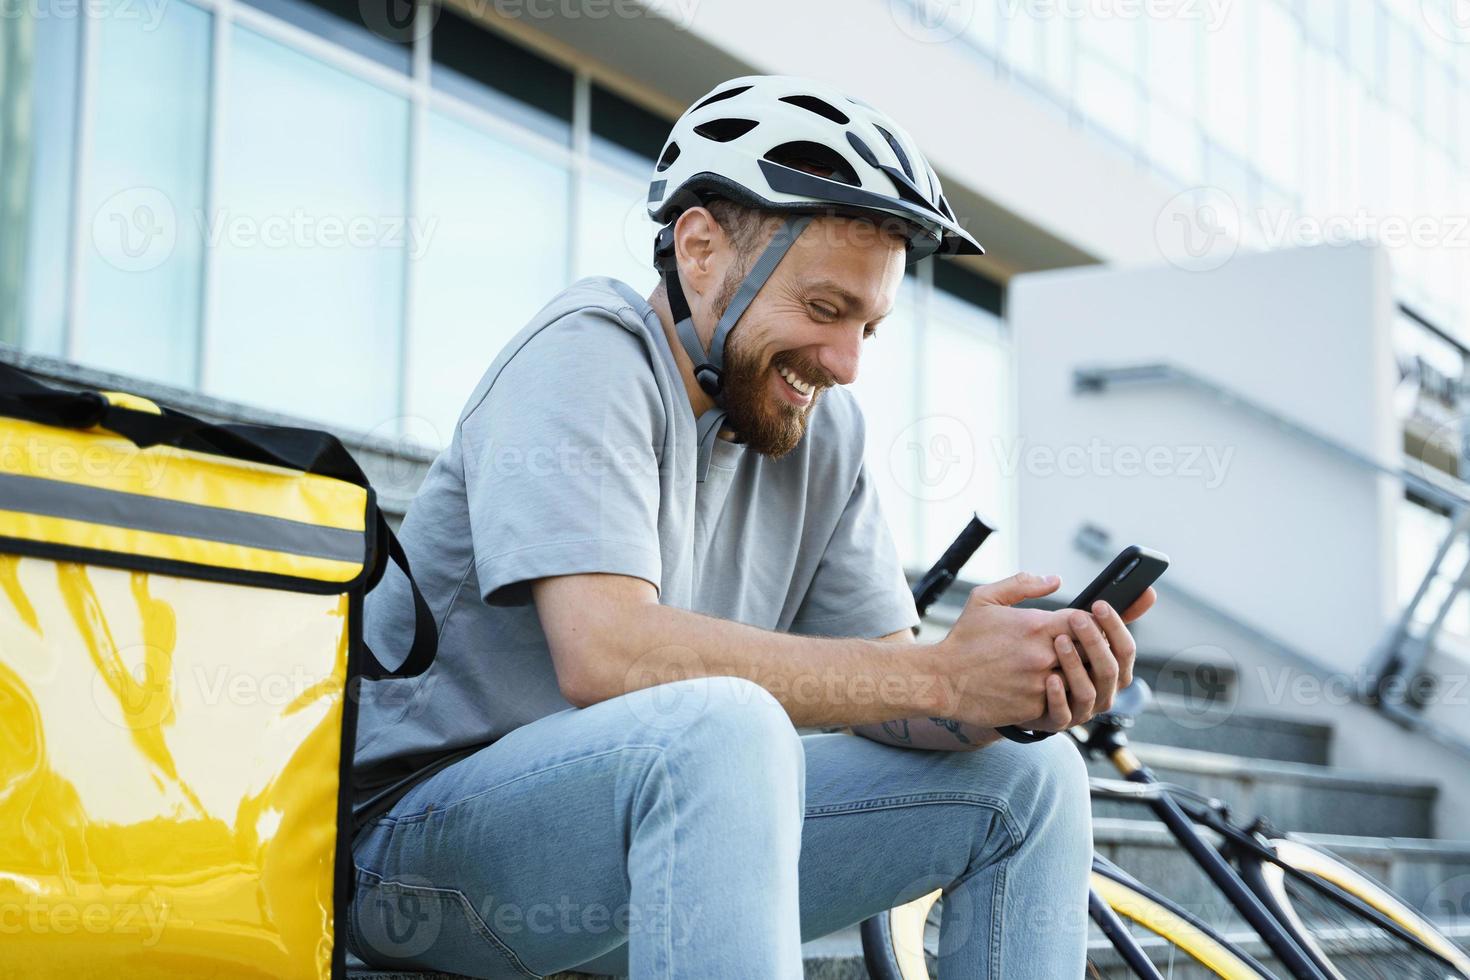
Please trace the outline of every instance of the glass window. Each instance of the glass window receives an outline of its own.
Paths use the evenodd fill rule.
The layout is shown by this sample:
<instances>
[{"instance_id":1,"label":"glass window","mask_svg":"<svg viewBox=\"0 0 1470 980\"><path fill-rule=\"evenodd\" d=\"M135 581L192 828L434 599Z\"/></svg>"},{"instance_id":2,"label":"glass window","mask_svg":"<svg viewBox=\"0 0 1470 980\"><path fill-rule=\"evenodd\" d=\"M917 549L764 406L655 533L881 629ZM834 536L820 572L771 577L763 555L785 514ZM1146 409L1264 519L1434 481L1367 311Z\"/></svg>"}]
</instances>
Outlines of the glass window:
<instances>
[{"instance_id":1,"label":"glass window","mask_svg":"<svg viewBox=\"0 0 1470 980\"><path fill-rule=\"evenodd\" d=\"M640 177L647 178L672 128L672 122L622 97L594 82L590 87L590 126L592 135L590 150L597 157L626 169Z\"/></svg>"},{"instance_id":2,"label":"glass window","mask_svg":"<svg viewBox=\"0 0 1470 980\"><path fill-rule=\"evenodd\" d=\"M1382 15L1376 2L1350 2L1346 18L1347 28L1346 36L1348 57L1354 73L1365 83L1370 93L1376 92L1379 84L1379 65L1380 19Z\"/></svg>"},{"instance_id":3,"label":"glass window","mask_svg":"<svg viewBox=\"0 0 1470 980\"><path fill-rule=\"evenodd\" d=\"M1097 125L1130 148L1138 145L1141 125L1141 96L1131 79L1109 64L1086 52L1078 58L1077 99L1079 109Z\"/></svg>"},{"instance_id":4,"label":"glass window","mask_svg":"<svg viewBox=\"0 0 1470 980\"><path fill-rule=\"evenodd\" d=\"M1415 119L1421 113L1419 95L1423 51L1406 26L1395 17L1387 16L1382 19L1388 28L1382 42L1384 46L1384 64L1385 95L1391 106Z\"/></svg>"},{"instance_id":5,"label":"glass window","mask_svg":"<svg viewBox=\"0 0 1470 980\"><path fill-rule=\"evenodd\" d=\"M530 128L561 143L570 145L573 96L573 73L451 11L440 7L432 32L432 85L491 112Z\"/></svg>"},{"instance_id":6,"label":"glass window","mask_svg":"<svg viewBox=\"0 0 1470 980\"><path fill-rule=\"evenodd\" d=\"M933 280L935 288L992 314L997 317L1001 316L1002 287L992 280L970 270L956 261L936 260L933 264Z\"/></svg>"},{"instance_id":7,"label":"glass window","mask_svg":"<svg viewBox=\"0 0 1470 980\"><path fill-rule=\"evenodd\" d=\"M1202 144L1193 118L1177 113L1158 101L1149 104L1147 146L1148 157L1161 169L1182 185L1191 186L1199 184L1203 178Z\"/></svg>"},{"instance_id":8,"label":"glass window","mask_svg":"<svg viewBox=\"0 0 1470 980\"><path fill-rule=\"evenodd\" d=\"M93 88L91 154L83 200L84 268L74 352L79 361L136 376L189 386L196 384L204 241L201 230L206 162L211 15L189 4L170 5L156 24L124 15L125 5L93 22L98 34L97 80Z\"/></svg>"},{"instance_id":9,"label":"glass window","mask_svg":"<svg viewBox=\"0 0 1470 980\"><path fill-rule=\"evenodd\" d=\"M430 117L419 183L418 209L425 226L432 229L423 252L412 259L415 268L406 403L411 422L404 431L436 446L447 445L466 398L505 342L565 283L567 266L567 217L570 182L567 168L436 113Z\"/></svg>"},{"instance_id":10,"label":"glass window","mask_svg":"<svg viewBox=\"0 0 1470 980\"><path fill-rule=\"evenodd\" d=\"M657 284L657 274L652 265L653 240L656 230L646 211L647 186L643 183L594 170L589 172L582 185L581 220L577 232L578 276L608 276L622 280L645 296Z\"/></svg>"},{"instance_id":11,"label":"glass window","mask_svg":"<svg viewBox=\"0 0 1470 980\"><path fill-rule=\"evenodd\" d=\"M919 282L913 274L904 277L893 311L879 328L877 335L864 343L858 377L851 389L863 411L866 434L865 463L882 502L884 514L894 537L902 563L912 570L924 562L918 527L919 510L925 504L921 497L924 487L918 482L915 456L907 443L916 440L920 413L915 370L922 342L917 309Z\"/></svg>"},{"instance_id":12,"label":"glass window","mask_svg":"<svg viewBox=\"0 0 1470 980\"><path fill-rule=\"evenodd\" d=\"M1194 18L1166 17L1150 22L1147 35L1147 80L1150 100L1165 102L1179 112L1187 115L1194 112L1198 79L1200 22Z\"/></svg>"},{"instance_id":13,"label":"glass window","mask_svg":"<svg viewBox=\"0 0 1470 980\"><path fill-rule=\"evenodd\" d=\"M1256 58L1257 70L1255 74L1258 128L1259 167L1272 181L1293 190L1299 185L1298 158L1299 127L1302 121L1297 110L1297 97L1303 87L1297 59L1302 40L1296 21L1274 4L1263 4L1258 9L1259 41Z\"/></svg>"},{"instance_id":14,"label":"glass window","mask_svg":"<svg viewBox=\"0 0 1470 980\"><path fill-rule=\"evenodd\" d=\"M30 62L12 61L7 85L0 86L0 117L12 121L0 128L0 259L0 342L23 345L33 351L55 356L63 354L68 283L78 59L78 22L75 18L35 17L31 5L22 5L19 18L0 17L0 46L8 34L29 37Z\"/></svg>"},{"instance_id":15,"label":"glass window","mask_svg":"<svg viewBox=\"0 0 1470 980\"><path fill-rule=\"evenodd\" d=\"M1038 83L1056 99L1065 105L1074 98L1074 73L1076 58L1076 25L1070 18L1055 18L1047 22L1042 35L1044 64L1042 77Z\"/></svg>"},{"instance_id":16,"label":"glass window","mask_svg":"<svg viewBox=\"0 0 1470 980\"><path fill-rule=\"evenodd\" d=\"M1249 157L1251 153L1251 135L1254 129L1251 108L1251 70L1247 41L1245 8L1235 8L1209 37L1205 50L1207 71L1201 106L1204 112L1211 138L1238 156Z\"/></svg>"},{"instance_id":17,"label":"glass window","mask_svg":"<svg viewBox=\"0 0 1470 980\"><path fill-rule=\"evenodd\" d=\"M1001 22L1005 61L1013 71L1033 79L1039 78L1042 73L1043 59L1042 36L1046 30L1051 30L1056 24L1055 18L1037 19L1028 4L1003 4Z\"/></svg>"},{"instance_id":18,"label":"glass window","mask_svg":"<svg viewBox=\"0 0 1470 980\"><path fill-rule=\"evenodd\" d=\"M226 91L249 96L228 98L229 115L221 121L219 183L208 231L215 240L213 315L207 340L204 387L209 393L359 430L374 430L397 415L405 253L418 254L432 245L432 227L405 218L407 101L245 29L234 31Z\"/></svg>"},{"instance_id":19,"label":"glass window","mask_svg":"<svg viewBox=\"0 0 1470 980\"><path fill-rule=\"evenodd\" d=\"M414 3L407 0L244 0L250 5L345 48L406 74L411 68L411 46L414 28Z\"/></svg>"},{"instance_id":20,"label":"glass window","mask_svg":"<svg viewBox=\"0 0 1470 980\"><path fill-rule=\"evenodd\" d=\"M1080 46L1099 56L1119 70L1128 74L1137 74L1141 68L1140 46L1142 34L1141 19L1135 16L1117 15L1113 16L1085 16L1077 19Z\"/></svg>"}]
</instances>

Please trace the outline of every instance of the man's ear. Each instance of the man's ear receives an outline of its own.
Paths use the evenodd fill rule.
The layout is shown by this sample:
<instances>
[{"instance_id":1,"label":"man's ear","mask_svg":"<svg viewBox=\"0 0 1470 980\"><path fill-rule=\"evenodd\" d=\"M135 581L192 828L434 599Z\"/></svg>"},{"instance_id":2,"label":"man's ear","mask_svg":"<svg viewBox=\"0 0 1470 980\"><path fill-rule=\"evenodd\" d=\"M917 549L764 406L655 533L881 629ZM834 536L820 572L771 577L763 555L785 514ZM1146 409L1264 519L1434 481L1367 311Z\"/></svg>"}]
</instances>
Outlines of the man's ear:
<instances>
[{"instance_id":1,"label":"man's ear","mask_svg":"<svg viewBox=\"0 0 1470 980\"><path fill-rule=\"evenodd\" d=\"M719 255L729 247L723 230L710 212L702 207L693 207L683 212L676 222L674 229L676 253L681 278L686 289L704 295L710 290L718 287L723 280L724 268L717 268Z\"/></svg>"}]
</instances>

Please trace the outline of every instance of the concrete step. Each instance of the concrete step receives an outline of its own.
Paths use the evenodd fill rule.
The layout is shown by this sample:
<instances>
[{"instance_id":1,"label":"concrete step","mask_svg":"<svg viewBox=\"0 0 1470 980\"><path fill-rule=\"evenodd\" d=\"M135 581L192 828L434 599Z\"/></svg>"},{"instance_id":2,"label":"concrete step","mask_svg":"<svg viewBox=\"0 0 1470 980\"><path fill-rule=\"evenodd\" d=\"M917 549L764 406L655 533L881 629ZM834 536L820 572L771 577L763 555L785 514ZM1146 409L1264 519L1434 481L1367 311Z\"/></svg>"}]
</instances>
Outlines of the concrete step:
<instances>
[{"instance_id":1,"label":"concrete step","mask_svg":"<svg viewBox=\"0 0 1470 980\"><path fill-rule=\"evenodd\" d=\"M1433 814L1436 785L1394 776L1274 760L1250 759L1214 752L1139 743L1133 745L1137 755L1161 780L1176 783L1229 802L1234 813L1242 815L1264 814L1280 830L1375 837L1431 838L1435 836ZM1149 812L1135 803L1096 800L1093 809L1098 816L1146 818ZM1107 760L1089 760L1089 770L1095 775L1117 778L1117 771Z\"/></svg>"},{"instance_id":2,"label":"concrete step","mask_svg":"<svg viewBox=\"0 0 1470 980\"><path fill-rule=\"evenodd\" d=\"M1148 710L1136 720L1130 737L1137 742L1224 753L1252 759L1266 759L1322 766L1329 764L1332 739L1331 726L1235 710L1229 703L1208 702L1160 693Z\"/></svg>"},{"instance_id":3,"label":"concrete step","mask_svg":"<svg viewBox=\"0 0 1470 980\"><path fill-rule=\"evenodd\" d=\"M1470 935L1470 842L1300 833L1298 838L1329 850L1401 897L1405 902L1431 918ZM1181 849L1162 823L1099 816L1094 818L1094 845L1097 852L1208 923L1226 932L1241 925L1236 913L1197 866Z\"/></svg>"}]
</instances>

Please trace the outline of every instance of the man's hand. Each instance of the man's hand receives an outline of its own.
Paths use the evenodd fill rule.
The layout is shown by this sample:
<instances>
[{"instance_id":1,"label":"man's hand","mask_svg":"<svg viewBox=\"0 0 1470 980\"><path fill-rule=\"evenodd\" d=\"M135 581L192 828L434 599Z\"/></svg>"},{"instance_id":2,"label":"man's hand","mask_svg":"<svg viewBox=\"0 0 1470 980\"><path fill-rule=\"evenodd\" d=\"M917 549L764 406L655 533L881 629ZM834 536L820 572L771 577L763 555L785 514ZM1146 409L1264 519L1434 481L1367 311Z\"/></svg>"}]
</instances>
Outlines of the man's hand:
<instances>
[{"instance_id":1,"label":"man's hand","mask_svg":"<svg viewBox=\"0 0 1470 980\"><path fill-rule=\"evenodd\" d=\"M958 621L939 646L950 660L955 704L945 715L972 724L991 726L1013 724L1055 732L1084 722L1110 706L1117 689L1130 683L1136 647L1126 625L1149 610L1157 597L1151 588L1121 617L1105 603L1096 603L1091 613L1078 610L1048 611L1010 608L1018 602L1053 594L1061 584L1058 577L1022 574L974 589Z\"/></svg>"}]
</instances>

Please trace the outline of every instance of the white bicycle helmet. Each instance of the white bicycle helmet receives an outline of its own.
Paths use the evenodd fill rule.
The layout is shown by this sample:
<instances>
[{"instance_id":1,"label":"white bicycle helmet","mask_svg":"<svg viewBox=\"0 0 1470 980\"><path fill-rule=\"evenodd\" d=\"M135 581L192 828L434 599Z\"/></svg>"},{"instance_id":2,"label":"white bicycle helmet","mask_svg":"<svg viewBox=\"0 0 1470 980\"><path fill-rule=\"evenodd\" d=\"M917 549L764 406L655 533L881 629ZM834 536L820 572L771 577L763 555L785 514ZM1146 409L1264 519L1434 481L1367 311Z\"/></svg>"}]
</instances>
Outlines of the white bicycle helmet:
<instances>
[{"instance_id":1,"label":"white bicycle helmet","mask_svg":"<svg viewBox=\"0 0 1470 980\"><path fill-rule=\"evenodd\" d=\"M983 254L983 247L959 225L933 170L907 133L886 115L820 81L790 76L746 76L722 83L684 113L675 124L655 167L648 194L648 213L661 227L655 242L655 265L661 271L678 335L693 364L695 379L717 405L698 420L700 442L698 478L704 480L715 436L723 420L724 349L729 333L806 225L818 214L869 218L905 231L909 262L934 254ZM682 212L715 198L790 215L750 270L716 326L707 352L699 341L677 271L673 227Z\"/></svg>"}]
</instances>

